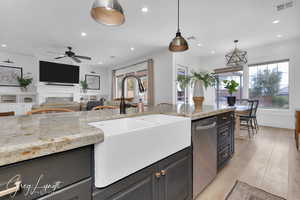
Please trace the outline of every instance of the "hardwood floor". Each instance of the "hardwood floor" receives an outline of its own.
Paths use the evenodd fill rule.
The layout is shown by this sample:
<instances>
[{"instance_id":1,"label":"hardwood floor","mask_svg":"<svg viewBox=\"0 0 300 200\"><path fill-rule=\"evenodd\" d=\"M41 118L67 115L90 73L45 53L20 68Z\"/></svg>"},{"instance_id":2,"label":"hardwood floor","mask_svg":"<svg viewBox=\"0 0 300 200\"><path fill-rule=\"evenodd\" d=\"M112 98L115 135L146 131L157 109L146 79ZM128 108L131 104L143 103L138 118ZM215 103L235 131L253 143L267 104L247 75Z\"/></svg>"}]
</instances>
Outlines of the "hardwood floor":
<instances>
[{"instance_id":1,"label":"hardwood floor","mask_svg":"<svg viewBox=\"0 0 300 200\"><path fill-rule=\"evenodd\" d=\"M262 127L257 135L251 140L236 140L236 152L233 158L223 170L219 173L217 177L200 195L196 200L223 200L226 196L233 186L236 180L239 180L262 189L271 193L281 196L290 200L300 200L300 152L297 152L295 145L294 132L290 130L282 129L278 129L266 127Z\"/></svg>"}]
</instances>

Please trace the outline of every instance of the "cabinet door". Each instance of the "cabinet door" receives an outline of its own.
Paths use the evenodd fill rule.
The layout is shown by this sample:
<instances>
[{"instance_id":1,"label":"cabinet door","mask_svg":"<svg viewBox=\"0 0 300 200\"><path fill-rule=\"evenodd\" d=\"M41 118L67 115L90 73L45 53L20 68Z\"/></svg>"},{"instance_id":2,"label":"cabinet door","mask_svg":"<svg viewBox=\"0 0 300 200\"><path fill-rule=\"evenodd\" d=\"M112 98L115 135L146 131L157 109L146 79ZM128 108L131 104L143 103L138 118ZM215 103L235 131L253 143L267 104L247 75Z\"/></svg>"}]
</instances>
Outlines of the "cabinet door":
<instances>
[{"instance_id":1,"label":"cabinet door","mask_svg":"<svg viewBox=\"0 0 300 200\"><path fill-rule=\"evenodd\" d=\"M159 165L161 175L159 184L159 188L160 200L192 200L192 160L191 147L185 151L182 151L162 161Z\"/></svg>"},{"instance_id":2,"label":"cabinet door","mask_svg":"<svg viewBox=\"0 0 300 200\"><path fill-rule=\"evenodd\" d=\"M0 191L4 191L9 188L14 188L16 182L21 181L21 189L16 194L8 195L4 197L0 197L0 200L6 200L11 197L14 200L32 200L57 191L87 178L91 177L91 163L92 165L91 155L92 147L88 146L64 152L42 157L17 163L10 165L0 167Z\"/></svg>"},{"instance_id":3,"label":"cabinet door","mask_svg":"<svg viewBox=\"0 0 300 200\"><path fill-rule=\"evenodd\" d=\"M102 189L95 189L93 196L93 200L158 200L158 183L159 179L154 175L158 171L156 166L151 166L125 178L118 182L106 188Z\"/></svg>"}]
</instances>

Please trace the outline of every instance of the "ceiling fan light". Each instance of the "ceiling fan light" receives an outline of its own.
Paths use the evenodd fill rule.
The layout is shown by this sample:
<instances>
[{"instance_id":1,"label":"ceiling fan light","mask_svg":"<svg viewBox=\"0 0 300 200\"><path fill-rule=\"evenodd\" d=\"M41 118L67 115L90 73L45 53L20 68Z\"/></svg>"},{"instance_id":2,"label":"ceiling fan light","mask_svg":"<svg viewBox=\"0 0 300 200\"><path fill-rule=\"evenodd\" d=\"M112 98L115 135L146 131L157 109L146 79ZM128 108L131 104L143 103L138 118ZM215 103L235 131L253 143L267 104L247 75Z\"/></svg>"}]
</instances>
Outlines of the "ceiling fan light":
<instances>
[{"instance_id":1,"label":"ceiling fan light","mask_svg":"<svg viewBox=\"0 0 300 200\"><path fill-rule=\"evenodd\" d=\"M125 17L122 6L121 6L117 0L95 0L95 2L93 4L91 11L91 15L94 20L99 23L110 26L117 26L122 25L125 21Z\"/></svg>"},{"instance_id":2,"label":"ceiling fan light","mask_svg":"<svg viewBox=\"0 0 300 200\"><path fill-rule=\"evenodd\" d=\"M182 52L188 50L189 48L187 41L182 36L180 32L178 32L177 31L176 36L171 42L169 46L169 50L173 52Z\"/></svg>"}]
</instances>

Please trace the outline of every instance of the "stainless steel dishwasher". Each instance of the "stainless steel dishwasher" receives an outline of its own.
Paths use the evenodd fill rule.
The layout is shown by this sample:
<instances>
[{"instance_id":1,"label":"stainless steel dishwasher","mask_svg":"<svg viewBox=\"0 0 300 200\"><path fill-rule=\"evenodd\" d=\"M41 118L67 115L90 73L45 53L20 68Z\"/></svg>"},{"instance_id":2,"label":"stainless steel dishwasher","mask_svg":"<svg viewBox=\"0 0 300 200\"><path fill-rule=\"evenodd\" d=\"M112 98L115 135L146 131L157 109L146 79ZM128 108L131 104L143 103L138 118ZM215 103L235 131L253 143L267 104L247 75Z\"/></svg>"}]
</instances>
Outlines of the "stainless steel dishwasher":
<instances>
[{"instance_id":1,"label":"stainless steel dishwasher","mask_svg":"<svg viewBox=\"0 0 300 200\"><path fill-rule=\"evenodd\" d=\"M193 198L196 198L204 189L207 185L213 181L217 174L217 120L216 116L211 118L203 119L197 121L193 121L192 126L192 133L193 155Z\"/></svg>"}]
</instances>

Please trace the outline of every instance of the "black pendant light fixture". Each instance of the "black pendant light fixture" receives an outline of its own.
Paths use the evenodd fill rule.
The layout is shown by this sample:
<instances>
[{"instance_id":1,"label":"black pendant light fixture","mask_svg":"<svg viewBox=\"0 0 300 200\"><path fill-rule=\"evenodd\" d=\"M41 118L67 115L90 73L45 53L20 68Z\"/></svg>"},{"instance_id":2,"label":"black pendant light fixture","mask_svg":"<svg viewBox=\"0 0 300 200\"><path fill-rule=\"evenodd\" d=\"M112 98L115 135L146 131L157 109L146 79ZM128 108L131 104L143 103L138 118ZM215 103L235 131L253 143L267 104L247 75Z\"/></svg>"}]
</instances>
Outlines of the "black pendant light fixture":
<instances>
[{"instance_id":1,"label":"black pendant light fixture","mask_svg":"<svg viewBox=\"0 0 300 200\"><path fill-rule=\"evenodd\" d=\"M171 42L169 46L169 50L173 52L182 52L188 50L189 48L187 41L182 36L180 30L180 0L178 0L178 22L177 27L178 27L177 31L176 36Z\"/></svg>"},{"instance_id":2,"label":"black pendant light fixture","mask_svg":"<svg viewBox=\"0 0 300 200\"><path fill-rule=\"evenodd\" d=\"M122 6L119 4L118 0L95 0L92 7L91 11L91 15L96 22L106 25L111 26L117 26L122 25L125 21L125 17Z\"/></svg>"},{"instance_id":3,"label":"black pendant light fixture","mask_svg":"<svg viewBox=\"0 0 300 200\"><path fill-rule=\"evenodd\" d=\"M247 52L245 51L243 51L237 48L237 43L240 41L236 40L234 41L235 45L235 49L231 52L226 55L225 56L225 57L227 61L227 66L231 66L234 67L238 66L242 66L248 63L247 56Z\"/></svg>"}]
</instances>

